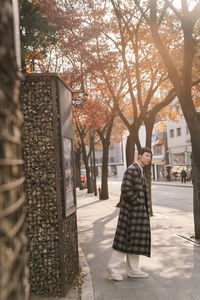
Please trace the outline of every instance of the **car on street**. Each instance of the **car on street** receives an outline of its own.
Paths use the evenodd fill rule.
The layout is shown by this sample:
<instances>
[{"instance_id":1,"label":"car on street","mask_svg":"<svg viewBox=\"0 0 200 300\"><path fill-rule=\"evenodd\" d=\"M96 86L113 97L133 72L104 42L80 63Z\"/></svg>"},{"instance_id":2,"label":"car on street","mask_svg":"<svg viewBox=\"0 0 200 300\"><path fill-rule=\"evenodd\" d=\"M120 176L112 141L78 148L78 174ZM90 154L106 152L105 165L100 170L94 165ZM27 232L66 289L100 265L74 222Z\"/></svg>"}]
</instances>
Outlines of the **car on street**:
<instances>
[{"instance_id":1,"label":"car on street","mask_svg":"<svg viewBox=\"0 0 200 300\"><path fill-rule=\"evenodd\" d=\"M81 180L82 184L85 184L87 179L86 176L86 170L81 170Z\"/></svg>"}]
</instances>

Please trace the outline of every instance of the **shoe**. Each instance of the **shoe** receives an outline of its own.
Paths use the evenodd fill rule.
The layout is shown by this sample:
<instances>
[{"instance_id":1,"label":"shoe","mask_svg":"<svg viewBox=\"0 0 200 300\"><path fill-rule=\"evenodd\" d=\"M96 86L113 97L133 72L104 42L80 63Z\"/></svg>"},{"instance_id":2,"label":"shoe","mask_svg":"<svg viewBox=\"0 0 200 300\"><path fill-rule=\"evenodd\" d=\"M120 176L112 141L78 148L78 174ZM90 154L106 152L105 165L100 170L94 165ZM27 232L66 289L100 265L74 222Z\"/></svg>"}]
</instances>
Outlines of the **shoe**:
<instances>
[{"instance_id":1,"label":"shoe","mask_svg":"<svg viewBox=\"0 0 200 300\"><path fill-rule=\"evenodd\" d=\"M133 272L128 272L127 275L128 277L135 278L145 278L149 277L149 274L142 271L142 270L139 269Z\"/></svg>"},{"instance_id":2,"label":"shoe","mask_svg":"<svg viewBox=\"0 0 200 300\"><path fill-rule=\"evenodd\" d=\"M122 281L123 280L123 276L120 274L116 272L114 272L109 268L108 267L107 272L108 274L107 279L110 280Z\"/></svg>"}]
</instances>

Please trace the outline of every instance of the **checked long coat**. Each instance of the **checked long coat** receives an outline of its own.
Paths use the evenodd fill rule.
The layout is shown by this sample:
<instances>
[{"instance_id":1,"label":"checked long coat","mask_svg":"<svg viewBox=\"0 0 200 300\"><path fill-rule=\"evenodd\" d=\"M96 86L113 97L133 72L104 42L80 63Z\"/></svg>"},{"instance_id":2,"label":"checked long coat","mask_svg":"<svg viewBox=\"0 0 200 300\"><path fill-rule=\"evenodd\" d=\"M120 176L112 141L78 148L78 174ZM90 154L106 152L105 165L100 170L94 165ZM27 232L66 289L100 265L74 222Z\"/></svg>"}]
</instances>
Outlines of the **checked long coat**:
<instances>
[{"instance_id":1,"label":"checked long coat","mask_svg":"<svg viewBox=\"0 0 200 300\"><path fill-rule=\"evenodd\" d=\"M151 236L150 227L150 213L148 196L148 192L146 180L142 174L141 170L137 163L134 163L128 167L124 174L121 189L122 200L121 201L120 209L117 227L114 239L113 246L114 249L121 252L133 254L144 255L150 257Z\"/></svg>"}]
</instances>

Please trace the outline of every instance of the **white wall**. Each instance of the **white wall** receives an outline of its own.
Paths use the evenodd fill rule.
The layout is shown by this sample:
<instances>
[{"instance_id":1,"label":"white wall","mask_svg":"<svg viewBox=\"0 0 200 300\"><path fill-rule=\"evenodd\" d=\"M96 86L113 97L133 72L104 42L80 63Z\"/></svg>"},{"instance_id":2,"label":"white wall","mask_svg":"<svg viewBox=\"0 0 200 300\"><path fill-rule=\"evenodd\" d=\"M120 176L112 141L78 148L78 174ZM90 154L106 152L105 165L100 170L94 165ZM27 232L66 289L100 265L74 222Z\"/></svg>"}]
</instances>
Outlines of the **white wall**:
<instances>
[{"instance_id":1,"label":"white wall","mask_svg":"<svg viewBox=\"0 0 200 300\"><path fill-rule=\"evenodd\" d=\"M187 125L184 118L180 118L178 122L168 121L167 124L167 133L168 145L168 149L173 153L178 153L178 151L182 152L187 151L185 150L191 151L191 146L189 130L187 133ZM179 136L177 136L177 128L181 128L181 135ZM174 137L170 137L170 130L174 130Z\"/></svg>"},{"instance_id":2,"label":"white wall","mask_svg":"<svg viewBox=\"0 0 200 300\"><path fill-rule=\"evenodd\" d=\"M146 143L146 130L144 125L142 125L139 130L139 138L141 145L141 147L145 147Z\"/></svg>"}]
</instances>

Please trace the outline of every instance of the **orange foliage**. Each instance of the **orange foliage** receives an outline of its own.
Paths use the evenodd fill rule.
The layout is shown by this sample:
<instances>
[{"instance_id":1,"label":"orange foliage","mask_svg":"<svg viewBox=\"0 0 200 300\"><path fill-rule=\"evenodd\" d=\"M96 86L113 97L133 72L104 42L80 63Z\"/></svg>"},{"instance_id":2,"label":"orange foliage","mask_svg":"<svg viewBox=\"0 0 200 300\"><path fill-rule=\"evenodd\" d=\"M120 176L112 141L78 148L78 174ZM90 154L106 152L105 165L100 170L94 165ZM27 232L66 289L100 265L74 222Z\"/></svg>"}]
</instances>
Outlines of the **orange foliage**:
<instances>
[{"instance_id":1,"label":"orange foliage","mask_svg":"<svg viewBox=\"0 0 200 300\"><path fill-rule=\"evenodd\" d=\"M100 129L101 131L104 127L109 121L113 113L109 107L109 106L104 103L101 103L96 99L89 96L87 100L84 103L82 108L73 107L73 117L74 121L86 127L91 127L96 130Z\"/></svg>"}]
</instances>

